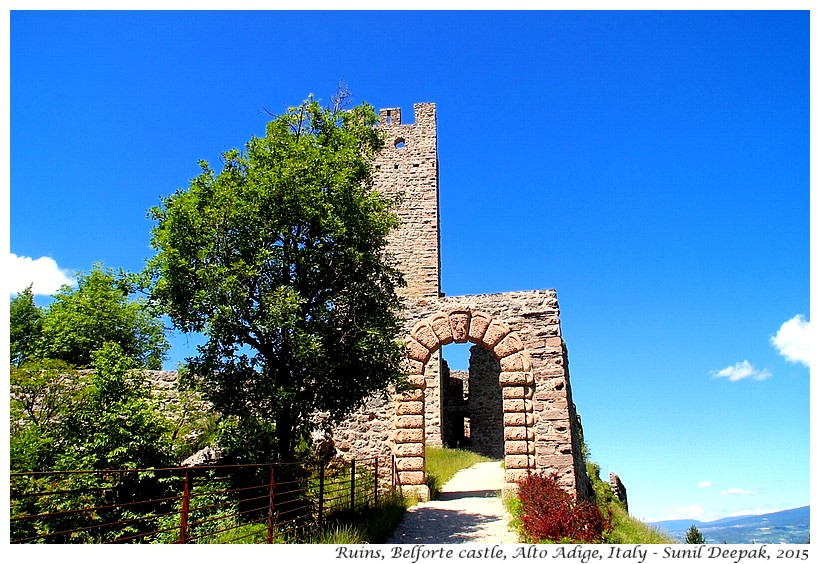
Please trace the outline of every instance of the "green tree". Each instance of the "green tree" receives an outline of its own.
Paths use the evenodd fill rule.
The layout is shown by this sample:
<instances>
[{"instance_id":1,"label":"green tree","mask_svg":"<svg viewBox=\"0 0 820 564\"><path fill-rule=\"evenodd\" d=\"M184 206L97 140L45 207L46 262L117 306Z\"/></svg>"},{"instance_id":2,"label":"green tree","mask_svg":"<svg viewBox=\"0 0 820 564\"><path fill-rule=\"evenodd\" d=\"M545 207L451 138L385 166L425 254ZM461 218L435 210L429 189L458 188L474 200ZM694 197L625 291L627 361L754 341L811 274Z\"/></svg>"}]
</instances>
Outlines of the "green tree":
<instances>
[{"instance_id":1,"label":"green tree","mask_svg":"<svg viewBox=\"0 0 820 564\"><path fill-rule=\"evenodd\" d=\"M134 298L132 285L127 281L128 276L117 276L114 271L96 264L88 274L79 273L77 289L64 285L53 297L54 301L46 308L42 318L42 328L40 344L38 351L42 357L62 360L77 367L91 366L93 353L102 348L107 341L119 344L124 354L135 360L140 367L159 370L169 346L165 336L162 321L147 310L145 300Z\"/></svg>"},{"instance_id":2,"label":"green tree","mask_svg":"<svg viewBox=\"0 0 820 564\"><path fill-rule=\"evenodd\" d=\"M144 370L135 368L138 363L115 342L108 342L92 353L92 370L73 370L62 361L51 359L28 362L11 370L10 465L12 472L79 470L140 469L169 466L175 462L171 425L154 400L143 379ZM150 472L130 473L59 473L30 475L22 479L12 476L10 490L13 514L40 515L36 518L12 522L11 537L19 539L59 531L74 531L69 535L60 535L45 542L100 542L149 530L155 525L145 518L154 515L158 509L157 504L144 504L139 500L172 496ZM106 522L120 522L119 526L95 528ZM89 512L88 507L107 508Z\"/></svg>"},{"instance_id":3,"label":"green tree","mask_svg":"<svg viewBox=\"0 0 820 564\"><path fill-rule=\"evenodd\" d=\"M37 354L37 348L41 337L43 312L34 302L32 287L28 286L23 292L19 292L10 302L10 361L13 366L19 366L28 359L34 358Z\"/></svg>"},{"instance_id":4,"label":"green tree","mask_svg":"<svg viewBox=\"0 0 820 564\"><path fill-rule=\"evenodd\" d=\"M687 531L685 538L685 542L688 544L706 544L703 536L697 527L693 524Z\"/></svg>"},{"instance_id":5,"label":"green tree","mask_svg":"<svg viewBox=\"0 0 820 564\"><path fill-rule=\"evenodd\" d=\"M108 342L92 354L92 370L76 371L62 361L50 359L26 363L20 367L13 367L10 376L11 402L10 448L11 468L15 471L58 469L64 470L130 468L142 468L173 463L172 427L168 419L158 408L143 378L143 370L136 369L136 361L124 352L118 343Z\"/></svg>"},{"instance_id":6,"label":"green tree","mask_svg":"<svg viewBox=\"0 0 820 564\"><path fill-rule=\"evenodd\" d=\"M151 297L182 332L201 332L207 340L189 362L190 373L221 414L240 420L239 428L252 429L270 446L256 457L292 459L299 440L309 433L311 417L321 411L332 421L341 419L370 394L398 381L403 348L397 338L400 326L398 286L403 283L400 272L385 254L387 237L397 221L391 210L392 202L372 188L373 159L383 146L374 109L366 103L346 110L324 108L312 97L269 122L264 137L252 137L242 152L236 149L223 153L224 164L218 175L203 161L201 174L149 212L156 224L152 231L152 247L158 252L148 263Z\"/></svg>"}]
</instances>

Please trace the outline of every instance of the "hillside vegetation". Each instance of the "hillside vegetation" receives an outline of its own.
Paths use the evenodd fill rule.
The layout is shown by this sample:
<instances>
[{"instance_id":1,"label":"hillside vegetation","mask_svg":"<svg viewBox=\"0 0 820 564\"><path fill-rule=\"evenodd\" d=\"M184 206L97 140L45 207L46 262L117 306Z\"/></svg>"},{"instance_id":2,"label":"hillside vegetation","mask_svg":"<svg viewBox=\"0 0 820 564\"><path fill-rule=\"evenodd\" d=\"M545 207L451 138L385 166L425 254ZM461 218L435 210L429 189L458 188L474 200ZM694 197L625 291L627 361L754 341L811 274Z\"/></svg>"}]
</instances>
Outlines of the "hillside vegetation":
<instances>
[{"instance_id":1,"label":"hillside vegetation","mask_svg":"<svg viewBox=\"0 0 820 564\"><path fill-rule=\"evenodd\" d=\"M612 529L604 535L603 542L610 544L675 544L676 541L656 528L630 516L624 506L615 496L609 484L600 478L600 468L595 462L587 462L587 471L595 492L597 503L602 512L610 511L612 519Z\"/></svg>"}]
</instances>

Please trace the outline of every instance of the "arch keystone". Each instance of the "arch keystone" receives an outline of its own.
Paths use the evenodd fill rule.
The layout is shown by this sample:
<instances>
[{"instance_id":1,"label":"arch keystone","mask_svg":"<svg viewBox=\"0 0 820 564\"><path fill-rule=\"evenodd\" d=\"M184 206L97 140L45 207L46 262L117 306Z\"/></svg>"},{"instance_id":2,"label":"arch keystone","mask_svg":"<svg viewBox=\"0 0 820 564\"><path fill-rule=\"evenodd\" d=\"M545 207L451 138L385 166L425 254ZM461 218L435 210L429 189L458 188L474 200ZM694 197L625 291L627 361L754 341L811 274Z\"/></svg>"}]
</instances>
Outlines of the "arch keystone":
<instances>
[{"instance_id":1,"label":"arch keystone","mask_svg":"<svg viewBox=\"0 0 820 564\"><path fill-rule=\"evenodd\" d=\"M457 309L449 312L449 319L453 340L457 343L467 343L469 336L469 332L471 313L468 309Z\"/></svg>"}]
</instances>

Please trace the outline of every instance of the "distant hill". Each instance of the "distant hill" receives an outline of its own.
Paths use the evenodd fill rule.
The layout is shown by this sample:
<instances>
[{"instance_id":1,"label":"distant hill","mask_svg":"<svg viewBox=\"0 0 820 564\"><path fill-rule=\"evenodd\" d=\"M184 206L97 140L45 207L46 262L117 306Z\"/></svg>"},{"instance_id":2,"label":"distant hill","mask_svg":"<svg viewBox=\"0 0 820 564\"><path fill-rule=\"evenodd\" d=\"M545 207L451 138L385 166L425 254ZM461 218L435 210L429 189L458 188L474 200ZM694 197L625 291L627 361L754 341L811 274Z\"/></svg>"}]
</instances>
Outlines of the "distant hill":
<instances>
[{"instance_id":1,"label":"distant hill","mask_svg":"<svg viewBox=\"0 0 820 564\"><path fill-rule=\"evenodd\" d=\"M810 505L798 508L760 515L735 516L707 522L691 519L683 519L654 522L650 524L666 532L676 540L683 541L687 530L693 525L699 529L707 543L714 544L720 543L741 544L759 543L774 544L782 543L799 544L805 543L809 539L810 527Z\"/></svg>"}]
</instances>

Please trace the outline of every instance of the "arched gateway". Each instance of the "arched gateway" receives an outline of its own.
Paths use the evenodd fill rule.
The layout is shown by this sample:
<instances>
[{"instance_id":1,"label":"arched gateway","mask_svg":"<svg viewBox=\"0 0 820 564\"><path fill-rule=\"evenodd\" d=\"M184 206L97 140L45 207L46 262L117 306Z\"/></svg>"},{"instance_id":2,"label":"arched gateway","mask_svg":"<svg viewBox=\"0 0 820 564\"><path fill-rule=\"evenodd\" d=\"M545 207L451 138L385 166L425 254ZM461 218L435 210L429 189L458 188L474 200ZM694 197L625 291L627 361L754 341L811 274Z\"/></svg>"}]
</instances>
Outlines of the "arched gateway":
<instances>
[{"instance_id":1,"label":"arched gateway","mask_svg":"<svg viewBox=\"0 0 820 564\"><path fill-rule=\"evenodd\" d=\"M498 370L497 384L501 389L500 400L495 401L503 432L491 440L504 442L494 452L503 452L506 482L512 485L532 471L558 472L560 483L576 496L587 497L588 481L581 454L581 430L570 390L566 351L561 335L558 305L555 289L452 297L443 296L440 283L439 176L435 104L415 104L415 124L403 124L400 108L381 109L379 128L387 137L385 147L375 163L375 188L389 195L400 195L402 203L397 212L401 224L390 236L389 251L397 260L407 283L404 289L407 354L405 369L413 389L385 401L375 398L334 432L340 452L348 457L394 454L398 477L404 490L415 489L419 497L426 498L425 445L442 443L446 368L439 350L448 343L475 343L490 352ZM496 385L484 379L479 386L470 385L470 399L482 392L479 388ZM483 225L480 232L494 237L493 225Z\"/></svg>"},{"instance_id":2,"label":"arched gateway","mask_svg":"<svg viewBox=\"0 0 820 564\"><path fill-rule=\"evenodd\" d=\"M446 344L472 342L490 350L501 365L498 385L502 387L505 468L510 483L518 477L518 470L535 469L535 439L533 410L534 384L531 362L519 335L504 323L483 312L461 307L445 312L438 312L416 323L407 339L408 353L405 366L409 381L415 389L398 396L396 404L396 428L394 453L396 457L396 466L401 484L417 486L425 484L425 368L434 353Z\"/></svg>"}]
</instances>

